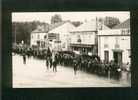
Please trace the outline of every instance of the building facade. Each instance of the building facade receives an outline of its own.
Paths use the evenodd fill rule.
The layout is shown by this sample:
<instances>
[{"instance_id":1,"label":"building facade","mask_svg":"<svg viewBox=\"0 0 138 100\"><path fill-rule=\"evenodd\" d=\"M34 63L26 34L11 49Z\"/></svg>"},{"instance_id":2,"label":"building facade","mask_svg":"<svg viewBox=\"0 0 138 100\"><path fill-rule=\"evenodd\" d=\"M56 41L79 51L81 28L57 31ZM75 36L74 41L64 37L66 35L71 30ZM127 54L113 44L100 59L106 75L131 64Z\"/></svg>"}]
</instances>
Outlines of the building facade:
<instances>
[{"instance_id":1,"label":"building facade","mask_svg":"<svg viewBox=\"0 0 138 100\"><path fill-rule=\"evenodd\" d=\"M109 29L109 28L102 24L97 23L97 21L95 20L91 20L93 21L87 21L85 22L81 25L75 29L70 32L71 36L70 34L71 38L70 44L72 51L73 51L79 54L84 54L93 55L97 55L98 51L97 49L98 47L97 48L98 43L97 36L99 30L105 29Z\"/></svg>"},{"instance_id":2,"label":"building facade","mask_svg":"<svg viewBox=\"0 0 138 100\"><path fill-rule=\"evenodd\" d=\"M100 56L101 60L103 60L107 62L108 62L112 60L114 60L117 64L128 63L128 62L130 63L131 52L130 45L130 28L129 26L130 22L128 21L126 22L119 24L119 26L114 26L116 27L111 30L103 30L99 31L98 36L98 55ZM123 24L125 23L125 25Z\"/></svg>"},{"instance_id":3,"label":"building facade","mask_svg":"<svg viewBox=\"0 0 138 100\"><path fill-rule=\"evenodd\" d=\"M51 42L53 42L52 48L55 50L57 47L59 51L60 50L64 51L65 49L65 51L68 50L69 50L70 44L70 31L76 28L75 27L72 23L71 24L68 20L67 22L63 22L62 24L48 32L50 36L50 34L55 34L56 36L56 38L52 39L51 38Z\"/></svg>"},{"instance_id":4,"label":"building facade","mask_svg":"<svg viewBox=\"0 0 138 100\"><path fill-rule=\"evenodd\" d=\"M33 48L33 46L42 47L43 48L47 46L46 42L48 37L48 32L47 28L43 25L39 25L36 30L32 31L31 33L30 40L31 40L30 44Z\"/></svg>"},{"instance_id":5,"label":"building facade","mask_svg":"<svg viewBox=\"0 0 138 100\"><path fill-rule=\"evenodd\" d=\"M68 50L69 48L69 39L70 35L69 37L70 30L74 29L76 27L69 22L70 21L66 21L64 22L60 22L53 24L52 24L47 27L46 27L43 25L39 25L36 30L32 31L31 34L31 46L36 46L40 48L48 48L48 47L52 50Z\"/></svg>"}]
</instances>

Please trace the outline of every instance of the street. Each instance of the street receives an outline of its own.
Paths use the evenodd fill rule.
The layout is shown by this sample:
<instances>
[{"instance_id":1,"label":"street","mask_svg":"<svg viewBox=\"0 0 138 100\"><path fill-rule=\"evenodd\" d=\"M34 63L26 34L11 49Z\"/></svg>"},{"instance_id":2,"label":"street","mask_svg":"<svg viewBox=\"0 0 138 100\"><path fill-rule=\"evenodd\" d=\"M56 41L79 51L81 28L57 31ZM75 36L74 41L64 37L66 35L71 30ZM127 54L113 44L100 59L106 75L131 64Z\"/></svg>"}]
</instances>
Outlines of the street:
<instances>
[{"instance_id":1,"label":"street","mask_svg":"<svg viewBox=\"0 0 138 100\"><path fill-rule=\"evenodd\" d=\"M28 58L26 60L26 64L23 64L23 57L19 55L13 55L12 58L13 77L13 88L46 88L63 87L130 87L131 85L131 83L125 80L115 81L117 80L109 79L104 77L100 77L96 75L92 74L89 74L85 72L78 70L76 75L74 75L74 71L72 67L57 66L57 72L53 72L53 69L47 69L45 60L41 60L33 58L34 57Z\"/></svg>"}]
</instances>

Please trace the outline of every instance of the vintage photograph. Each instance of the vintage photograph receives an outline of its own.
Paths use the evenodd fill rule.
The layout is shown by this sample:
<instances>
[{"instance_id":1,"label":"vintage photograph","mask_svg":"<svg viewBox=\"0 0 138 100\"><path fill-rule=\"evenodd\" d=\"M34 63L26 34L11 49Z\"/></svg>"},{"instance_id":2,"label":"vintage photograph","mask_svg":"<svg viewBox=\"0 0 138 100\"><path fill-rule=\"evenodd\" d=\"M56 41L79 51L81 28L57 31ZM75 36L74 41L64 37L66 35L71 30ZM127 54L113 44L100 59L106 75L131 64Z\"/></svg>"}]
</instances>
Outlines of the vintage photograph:
<instances>
[{"instance_id":1,"label":"vintage photograph","mask_svg":"<svg viewBox=\"0 0 138 100\"><path fill-rule=\"evenodd\" d=\"M131 87L131 35L130 22L131 20L129 11L88 11L82 12L77 12L12 12L12 47L12 87L15 88L60 88L67 87L65 88L78 87Z\"/></svg>"}]
</instances>

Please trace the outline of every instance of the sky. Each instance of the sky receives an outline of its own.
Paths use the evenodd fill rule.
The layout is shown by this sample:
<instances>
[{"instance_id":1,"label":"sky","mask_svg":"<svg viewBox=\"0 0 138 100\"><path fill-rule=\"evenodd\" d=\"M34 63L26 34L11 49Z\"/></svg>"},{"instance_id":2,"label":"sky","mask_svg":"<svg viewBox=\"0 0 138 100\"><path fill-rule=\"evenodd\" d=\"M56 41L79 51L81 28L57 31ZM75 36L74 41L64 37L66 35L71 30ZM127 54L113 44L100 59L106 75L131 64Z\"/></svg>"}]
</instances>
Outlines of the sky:
<instances>
[{"instance_id":1,"label":"sky","mask_svg":"<svg viewBox=\"0 0 138 100\"><path fill-rule=\"evenodd\" d=\"M62 20L80 21L83 22L87 20L88 21L89 21L96 18L97 17L104 17L108 16L115 17L119 18L120 22L122 22L128 19L129 17L130 19L130 12L128 11L118 11L110 12L106 11L105 13L105 11L101 12L97 12L91 11L93 12L13 12L12 15L12 22L16 21L19 22L23 22L38 21L49 23L50 23L51 17L52 16L56 14L60 14L62 18Z\"/></svg>"}]
</instances>

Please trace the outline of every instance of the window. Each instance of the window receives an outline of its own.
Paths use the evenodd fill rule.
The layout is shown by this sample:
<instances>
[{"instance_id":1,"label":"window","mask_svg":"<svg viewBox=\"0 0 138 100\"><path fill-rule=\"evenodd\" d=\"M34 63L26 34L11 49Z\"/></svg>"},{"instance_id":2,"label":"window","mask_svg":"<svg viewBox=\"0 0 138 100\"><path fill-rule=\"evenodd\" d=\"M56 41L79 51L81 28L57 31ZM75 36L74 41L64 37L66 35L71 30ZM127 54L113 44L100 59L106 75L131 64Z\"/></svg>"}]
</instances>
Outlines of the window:
<instances>
[{"instance_id":1,"label":"window","mask_svg":"<svg viewBox=\"0 0 138 100\"><path fill-rule=\"evenodd\" d=\"M104 51L104 60L107 64L109 61L109 51Z\"/></svg>"},{"instance_id":2,"label":"window","mask_svg":"<svg viewBox=\"0 0 138 100\"><path fill-rule=\"evenodd\" d=\"M131 58L131 52L129 48L128 51L129 58Z\"/></svg>"},{"instance_id":3,"label":"window","mask_svg":"<svg viewBox=\"0 0 138 100\"><path fill-rule=\"evenodd\" d=\"M105 43L108 39L107 35L105 38L104 36L104 38Z\"/></svg>"},{"instance_id":4,"label":"window","mask_svg":"<svg viewBox=\"0 0 138 100\"><path fill-rule=\"evenodd\" d=\"M119 44L115 44L115 48L117 49L121 46Z\"/></svg>"},{"instance_id":5,"label":"window","mask_svg":"<svg viewBox=\"0 0 138 100\"><path fill-rule=\"evenodd\" d=\"M33 34L31 38L33 39Z\"/></svg>"},{"instance_id":6,"label":"window","mask_svg":"<svg viewBox=\"0 0 138 100\"><path fill-rule=\"evenodd\" d=\"M119 49L120 48L119 41L119 37L116 37L115 40L116 41L115 45L115 49Z\"/></svg>"},{"instance_id":7,"label":"window","mask_svg":"<svg viewBox=\"0 0 138 100\"><path fill-rule=\"evenodd\" d=\"M80 35L77 35L77 38L80 39Z\"/></svg>"},{"instance_id":8,"label":"window","mask_svg":"<svg viewBox=\"0 0 138 100\"><path fill-rule=\"evenodd\" d=\"M45 40L47 37L47 35L45 35L44 38Z\"/></svg>"},{"instance_id":9,"label":"window","mask_svg":"<svg viewBox=\"0 0 138 100\"><path fill-rule=\"evenodd\" d=\"M118 42L119 38L117 37L114 39L116 40L116 44L118 44Z\"/></svg>"},{"instance_id":10,"label":"window","mask_svg":"<svg viewBox=\"0 0 138 100\"><path fill-rule=\"evenodd\" d=\"M104 48L108 48L108 44L104 44Z\"/></svg>"},{"instance_id":11,"label":"window","mask_svg":"<svg viewBox=\"0 0 138 100\"><path fill-rule=\"evenodd\" d=\"M65 48L65 45L67 44L63 43L62 47Z\"/></svg>"},{"instance_id":12,"label":"window","mask_svg":"<svg viewBox=\"0 0 138 100\"><path fill-rule=\"evenodd\" d=\"M80 43L81 43L81 39L78 39L77 42Z\"/></svg>"},{"instance_id":13,"label":"window","mask_svg":"<svg viewBox=\"0 0 138 100\"><path fill-rule=\"evenodd\" d=\"M125 30L122 30L122 35L125 34Z\"/></svg>"},{"instance_id":14,"label":"window","mask_svg":"<svg viewBox=\"0 0 138 100\"><path fill-rule=\"evenodd\" d=\"M108 48L108 37L104 37L104 48Z\"/></svg>"},{"instance_id":15,"label":"window","mask_svg":"<svg viewBox=\"0 0 138 100\"><path fill-rule=\"evenodd\" d=\"M40 37L38 34L37 36L38 40Z\"/></svg>"},{"instance_id":16,"label":"window","mask_svg":"<svg viewBox=\"0 0 138 100\"><path fill-rule=\"evenodd\" d=\"M128 35L130 32L129 28L127 31Z\"/></svg>"},{"instance_id":17,"label":"window","mask_svg":"<svg viewBox=\"0 0 138 100\"><path fill-rule=\"evenodd\" d=\"M123 29L121 33L122 35L129 34L130 33L130 29L125 29L124 30Z\"/></svg>"},{"instance_id":18,"label":"window","mask_svg":"<svg viewBox=\"0 0 138 100\"><path fill-rule=\"evenodd\" d=\"M75 49L73 50L78 51L78 48L76 47L73 48Z\"/></svg>"}]
</instances>

